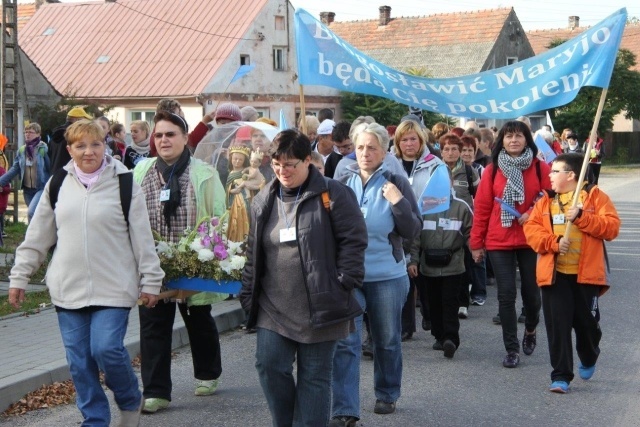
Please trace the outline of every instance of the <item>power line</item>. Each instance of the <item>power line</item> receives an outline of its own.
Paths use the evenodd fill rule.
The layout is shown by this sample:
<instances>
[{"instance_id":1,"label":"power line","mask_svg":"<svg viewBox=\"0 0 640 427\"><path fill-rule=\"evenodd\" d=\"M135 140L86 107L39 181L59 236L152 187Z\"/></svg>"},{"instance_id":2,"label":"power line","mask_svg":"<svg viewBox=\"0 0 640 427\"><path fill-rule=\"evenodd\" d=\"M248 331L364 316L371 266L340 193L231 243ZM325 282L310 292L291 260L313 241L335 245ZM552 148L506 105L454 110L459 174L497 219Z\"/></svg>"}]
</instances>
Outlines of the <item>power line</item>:
<instances>
[{"instance_id":1,"label":"power line","mask_svg":"<svg viewBox=\"0 0 640 427\"><path fill-rule=\"evenodd\" d=\"M250 38L236 37L218 34L208 32L199 30L178 24L150 15L138 10L121 3L114 1L113 3L119 6L130 10L136 13L159 22L160 22L176 27L184 29L206 35L214 36L228 39L241 40L260 40L257 38Z\"/></svg>"}]
</instances>

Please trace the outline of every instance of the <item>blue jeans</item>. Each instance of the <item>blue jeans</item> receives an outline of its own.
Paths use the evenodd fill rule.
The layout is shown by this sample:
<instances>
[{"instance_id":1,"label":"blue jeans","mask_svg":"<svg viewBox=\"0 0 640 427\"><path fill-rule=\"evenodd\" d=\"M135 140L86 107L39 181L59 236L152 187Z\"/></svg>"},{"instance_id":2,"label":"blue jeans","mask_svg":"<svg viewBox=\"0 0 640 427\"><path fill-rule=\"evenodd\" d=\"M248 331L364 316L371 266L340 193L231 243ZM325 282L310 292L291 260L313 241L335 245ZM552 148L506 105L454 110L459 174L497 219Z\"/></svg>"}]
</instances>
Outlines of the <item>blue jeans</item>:
<instances>
[{"instance_id":1,"label":"blue jeans","mask_svg":"<svg viewBox=\"0 0 640 427\"><path fill-rule=\"evenodd\" d=\"M272 416L273 427L296 426L325 426L329 423L332 368L336 340L310 344L296 342L268 329L257 328L256 365L260 382ZM293 364L295 360L297 364L297 381L293 376Z\"/></svg>"},{"instance_id":2,"label":"blue jeans","mask_svg":"<svg viewBox=\"0 0 640 427\"><path fill-rule=\"evenodd\" d=\"M28 220L30 221L33 217L41 196L43 190L38 190L35 188L23 187L23 195L25 203L28 208Z\"/></svg>"},{"instance_id":3,"label":"blue jeans","mask_svg":"<svg viewBox=\"0 0 640 427\"><path fill-rule=\"evenodd\" d=\"M81 426L109 426L111 419L108 400L99 380L99 370L104 372L106 385L113 392L116 404L123 411L137 411L141 403L142 396L138 386L138 381L132 369L129 355L123 344L128 322L129 308L95 308L76 310L59 310L57 315L67 360L76 390L76 403L84 419Z\"/></svg>"},{"instance_id":4,"label":"blue jeans","mask_svg":"<svg viewBox=\"0 0 640 427\"><path fill-rule=\"evenodd\" d=\"M395 402L400 397L402 372L401 329L401 314L409 289L409 279L407 275L399 278L376 282L365 282L362 289L355 289L355 296L362 308L367 311L370 325L374 356L374 388L376 399L386 402ZM351 416L360 418L359 384L362 335L362 315L356 319L356 330L343 340L338 341L333 364L332 397L332 416Z\"/></svg>"}]
</instances>

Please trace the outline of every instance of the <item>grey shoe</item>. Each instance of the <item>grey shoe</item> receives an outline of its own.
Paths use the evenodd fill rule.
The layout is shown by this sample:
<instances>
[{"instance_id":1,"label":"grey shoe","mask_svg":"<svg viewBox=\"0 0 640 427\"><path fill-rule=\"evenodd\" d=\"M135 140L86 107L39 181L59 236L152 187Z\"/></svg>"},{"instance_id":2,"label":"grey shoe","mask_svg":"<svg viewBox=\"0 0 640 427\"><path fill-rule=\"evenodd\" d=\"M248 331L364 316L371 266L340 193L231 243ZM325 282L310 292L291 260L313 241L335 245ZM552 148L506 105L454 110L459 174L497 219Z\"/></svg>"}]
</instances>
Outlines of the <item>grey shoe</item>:
<instances>
[{"instance_id":1,"label":"grey shoe","mask_svg":"<svg viewBox=\"0 0 640 427\"><path fill-rule=\"evenodd\" d=\"M133 411L126 411L122 410L120 411L121 415L119 427L139 427L140 415L145 402L144 398L141 398L141 402L137 410Z\"/></svg>"},{"instance_id":2,"label":"grey shoe","mask_svg":"<svg viewBox=\"0 0 640 427\"><path fill-rule=\"evenodd\" d=\"M338 417L333 417L330 421L328 425L328 427L356 427L356 424L358 420L358 418L351 416L336 416Z\"/></svg>"},{"instance_id":3,"label":"grey shoe","mask_svg":"<svg viewBox=\"0 0 640 427\"><path fill-rule=\"evenodd\" d=\"M381 400L376 400L375 406L374 409L374 413L379 414L391 414L395 412L396 407L395 402L385 402Z\"/></svg>"}]
</instances>

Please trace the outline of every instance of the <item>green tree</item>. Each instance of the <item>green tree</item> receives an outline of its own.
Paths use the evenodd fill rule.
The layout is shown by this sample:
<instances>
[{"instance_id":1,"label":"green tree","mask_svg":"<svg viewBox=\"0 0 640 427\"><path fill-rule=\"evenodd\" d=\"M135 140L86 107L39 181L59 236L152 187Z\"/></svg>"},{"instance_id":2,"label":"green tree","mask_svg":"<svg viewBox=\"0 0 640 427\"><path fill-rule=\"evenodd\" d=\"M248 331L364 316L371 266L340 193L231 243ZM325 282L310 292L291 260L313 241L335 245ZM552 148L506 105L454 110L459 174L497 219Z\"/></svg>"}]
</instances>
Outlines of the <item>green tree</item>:
<instances>
[{"instance_id":1,"label":"green tree","mask_svg":"<svg viewBox=\"0 0 640 427\"><path fill-rule=\"evenodd\" d=\"M614 117L623 112L627 119L640 118L640 72L631 69L636 65L636 55L626 49L619 49L609 86L606 100L597 131L602 135L607 130L612 128ZM590 87L582 87L573 102L557 108L550 112L556 129L570 128L576 132L581 140L586 139L591 130L602 91L602 88ZM553 40L547 48L552 48L562 43L564 40Z\"/></svg>"},{"instance_id":2,"label":"green tree","mask_svg":"<svg viewBox=\"0 0 640 427\"><path fill-rule=\"evenodd\" d=\"M38 123L42 129L43 141L57 127L65 123L67 112L76 106L83 107L87 113L95 117L101 117L115 106L111 105L105 106L87 102L70 95L64 96L53 106L43 103L37 103L31 110L32 121Z\"/></svg>"}]
</instances>

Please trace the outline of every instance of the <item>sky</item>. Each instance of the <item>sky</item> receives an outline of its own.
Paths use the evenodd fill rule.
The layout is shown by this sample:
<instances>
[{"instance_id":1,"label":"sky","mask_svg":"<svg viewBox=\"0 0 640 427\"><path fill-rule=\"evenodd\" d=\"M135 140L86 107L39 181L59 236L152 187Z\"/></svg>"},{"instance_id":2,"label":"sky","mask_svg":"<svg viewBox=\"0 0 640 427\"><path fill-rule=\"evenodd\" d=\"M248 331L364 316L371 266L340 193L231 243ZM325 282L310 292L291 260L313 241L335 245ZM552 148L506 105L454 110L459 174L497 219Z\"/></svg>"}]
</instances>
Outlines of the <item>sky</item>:
<instances>
[{"instance_id":1,"label":"sky","mask_svg":"<svg viewBox=\"0 0 640 427\"><path fill-rule=\"evenodd\" d=\"M402 16L422 16L435 14L498 8L503 7L513 7L525 30L551 29L564 28L568 26L568 17L575 15L580 16L580 26L594 25L616 11L623 7L627 8L628 16L640 18L640 1L636 0L514 0L508 1L480 0L474 1L440 0L290 0L294 7L303 9L317 17L324 11L336 13L335 21L348 21L368 19L378 19L380 5L390 5L392 18ZM33 3L34 0L18 0L19 3ZM79 0L61 0L65 2L76 2Z\"/></svg>"}]
</instances>

